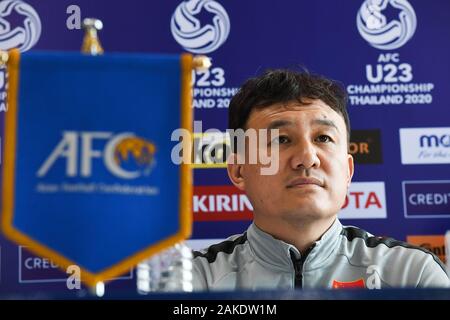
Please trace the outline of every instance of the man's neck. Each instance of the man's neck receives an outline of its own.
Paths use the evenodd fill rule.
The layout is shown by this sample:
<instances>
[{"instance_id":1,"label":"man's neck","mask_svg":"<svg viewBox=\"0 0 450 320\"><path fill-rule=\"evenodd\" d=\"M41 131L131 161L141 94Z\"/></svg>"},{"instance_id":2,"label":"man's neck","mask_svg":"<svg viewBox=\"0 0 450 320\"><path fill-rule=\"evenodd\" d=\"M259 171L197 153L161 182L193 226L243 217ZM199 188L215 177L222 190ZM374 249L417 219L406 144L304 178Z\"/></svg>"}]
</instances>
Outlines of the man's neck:
<instances>
[{"instance_id":1,"label":"man's neck","mask_svg":"<svg viewBox=\"0 0 450 320\"><path fill-rule=\"evenodd\" d=\"M337 216L311 221L297 221L294 223L290 221L279 220L279 218L275 221L264 219L258 219L257 215L255 215L254 222L257 227L263 231L271 235L276 239L281 240L294 246L298 249L301 254L305 253L316 241L320 239L325 232L331 227Z\"/></svg>"}]
</instances>

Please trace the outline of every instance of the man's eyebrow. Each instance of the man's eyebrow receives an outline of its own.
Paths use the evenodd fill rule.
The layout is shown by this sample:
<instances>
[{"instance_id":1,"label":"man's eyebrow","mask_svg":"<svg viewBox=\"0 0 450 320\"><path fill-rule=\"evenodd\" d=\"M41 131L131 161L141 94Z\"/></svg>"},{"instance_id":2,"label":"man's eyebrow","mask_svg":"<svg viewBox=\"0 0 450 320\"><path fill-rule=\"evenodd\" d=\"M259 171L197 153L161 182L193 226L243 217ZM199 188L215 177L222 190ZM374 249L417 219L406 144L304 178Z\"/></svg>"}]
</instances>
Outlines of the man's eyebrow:
<instances>
[{"instance_id":1,"label":"man's eyebrow","mask_svg":"<svg viewBox=\"0 0 450 320\"><path fill-rule=\"evenodd\" d=\"M276 120L272 122L271 122L267 128L269 130L273 129L277 129L281 127L288 126L293 126L295 125L294 122L287 120Z\"/></svg>"},{"instance_id":2,"label":"man's eyebrow","mask_svg":"<svg viewBox=\"0 0 450 320\"><path fill-rule=\"evenodd\" d=\"M335 130L339 132L339 130L335 123L333 121L325 119L316 119L311 122L314 124L321 125L331 127L335 129Z\"/></svg>"}]
</instances>

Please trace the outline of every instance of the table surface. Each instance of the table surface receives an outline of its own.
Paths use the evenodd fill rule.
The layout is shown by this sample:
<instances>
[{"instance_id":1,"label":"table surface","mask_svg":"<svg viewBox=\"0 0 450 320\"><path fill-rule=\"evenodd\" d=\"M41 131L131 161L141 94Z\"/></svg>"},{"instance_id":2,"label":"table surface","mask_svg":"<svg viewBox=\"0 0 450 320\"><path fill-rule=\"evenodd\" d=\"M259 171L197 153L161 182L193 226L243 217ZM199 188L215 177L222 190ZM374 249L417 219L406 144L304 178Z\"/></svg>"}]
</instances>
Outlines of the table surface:
<instances>
[{"instance_id":1,"label":"table surface","mask_svg":"<svg viewBox=\"0 0 450 320\"><path fill-rule=\"evenodd\" d=\"M4 293L0 294L0 299L21 299L54 300L104 299L137 300L386 300L450 300L450 289L394 289L372 290L365 289L325 290L306 289L302 290L281 290L259 291L239 291L217 292L174 293L157 292L146 295L141 295L134 291L113 292L107 293L100 299L94 295L84 291L84 294L75 295L71 292L65 293L59 293L40 291L29 293L16 293L12 294Z\"/></svg>"}]
</instances>

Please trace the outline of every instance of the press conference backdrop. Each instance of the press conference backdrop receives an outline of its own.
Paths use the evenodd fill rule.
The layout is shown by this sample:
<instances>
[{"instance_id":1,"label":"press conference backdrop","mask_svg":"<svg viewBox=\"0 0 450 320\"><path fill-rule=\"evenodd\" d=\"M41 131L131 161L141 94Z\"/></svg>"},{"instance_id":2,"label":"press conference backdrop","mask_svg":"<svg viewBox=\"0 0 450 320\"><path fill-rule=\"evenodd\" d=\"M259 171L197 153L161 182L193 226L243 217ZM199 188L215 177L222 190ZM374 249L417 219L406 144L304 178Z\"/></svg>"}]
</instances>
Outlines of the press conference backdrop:
<instances>
[{"instance_id":1,"label":"press conference backdrop","mask_svg":"<svg viewBox=\"0 0 450 320\"><path fill-rule=\"evenodd\" d=\"M362 0L284 1L277 4L269 0L247 1L225 0L156 1L130 0L126 2L75 0L30 0L24 1L2 0L0 4L0 49L19 47L22 51L37 50L56 50L79 51L83 35L79 24L84 17L96 17L103 21L104 29L98 34L107 52L150 52L179 53L183 51L211 56L213 64L211 70L194 72L194 115L197 122L196 131L193 210L194 214L194 227L191 245L197 247L245 230L252 218L251 206L246 196L230 185L222 159L229 144L224 134L227 127L227 109L230 99L244 80L269 68L283 67L294 68L301 66L340 81L349 95L349 110L352 127L350 150L356 161L355 176L340 217L343 224L359 226L374 234L393 237L426 247L445 260L444 235L450 224L450 61L450 1L395 0L377 1ZM60 271L52 261L32 255L25 247L15 245L0 236L0 293L28 293L36 291L67 292L66 282L68 275ZM135 287L134 271L125 274L107 285L107 290L128 290ZM1 95L0 108L2 119L7 110L4 93L7 78L3 70L0 75ZM75 296L85 296L85 290L72 290ZM207 133L212 127L217 131ZM125 104L122 112L128 112Z\"/></svg>"}]
</instances>

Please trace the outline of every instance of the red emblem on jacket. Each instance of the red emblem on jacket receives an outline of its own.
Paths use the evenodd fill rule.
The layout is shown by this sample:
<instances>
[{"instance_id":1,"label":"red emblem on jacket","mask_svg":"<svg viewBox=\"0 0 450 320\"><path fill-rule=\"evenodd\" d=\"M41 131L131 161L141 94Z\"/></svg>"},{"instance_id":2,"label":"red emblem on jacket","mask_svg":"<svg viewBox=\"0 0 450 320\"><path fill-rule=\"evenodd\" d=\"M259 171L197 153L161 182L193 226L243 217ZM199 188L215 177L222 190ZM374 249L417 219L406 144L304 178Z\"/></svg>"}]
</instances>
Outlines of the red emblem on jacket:
<instances>
[{"instance_id":1,"label":"red emblem on jacket","mask_svg":"<svg viewBox=\"0 0 450 320\"><path fill-rule=\"evenodd\" d=\"M332 287L333 289L337 289L356 288L365 288L364 278L363 280L362 278L357 280L348 282L342 282L335 280L333 280Z\"/></svg>"}]
</instances>

